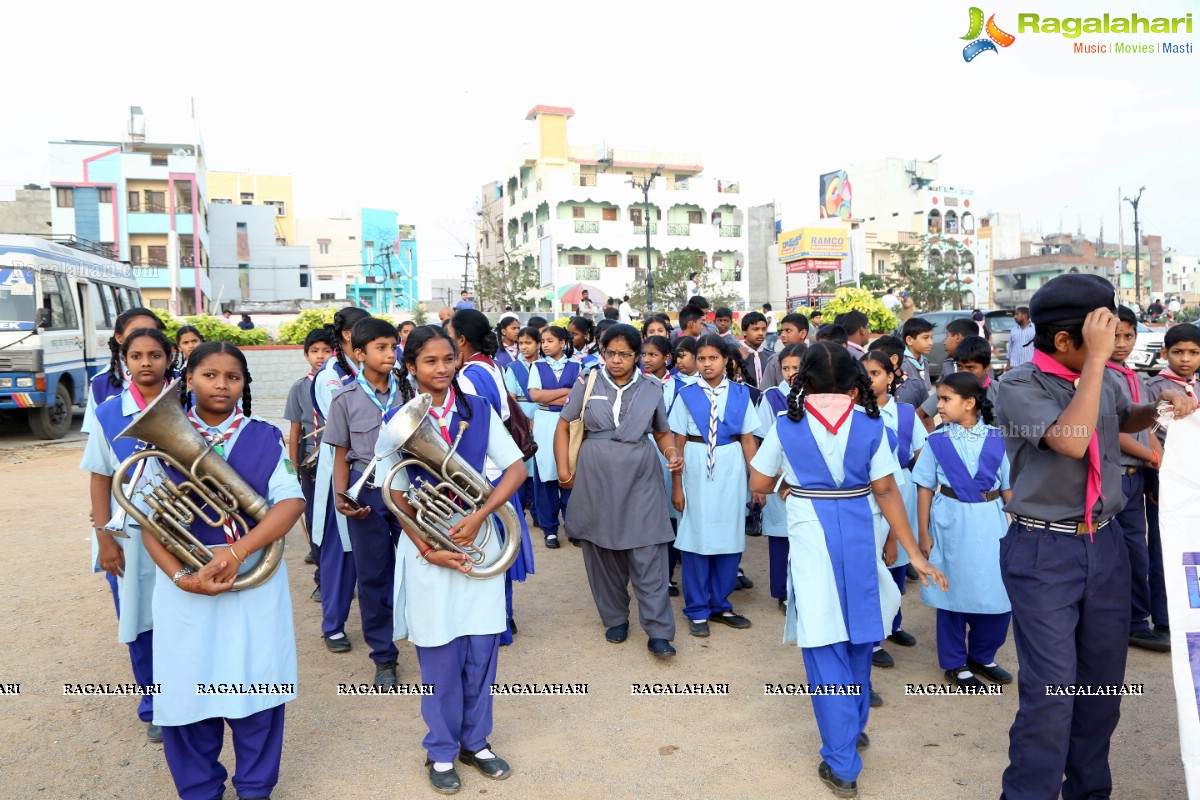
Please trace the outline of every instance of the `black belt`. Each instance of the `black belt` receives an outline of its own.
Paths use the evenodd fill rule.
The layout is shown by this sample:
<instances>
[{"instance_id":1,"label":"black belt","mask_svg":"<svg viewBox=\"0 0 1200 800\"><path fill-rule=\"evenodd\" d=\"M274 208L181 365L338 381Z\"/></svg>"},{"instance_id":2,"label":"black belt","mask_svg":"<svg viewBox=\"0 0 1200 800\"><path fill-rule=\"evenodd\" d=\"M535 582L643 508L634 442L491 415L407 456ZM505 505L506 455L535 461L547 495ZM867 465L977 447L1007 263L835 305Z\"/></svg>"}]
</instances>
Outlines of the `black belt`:
<instances>
[{"instance_id":1,"label":"black belt","mask_svg":"<svg viewBox=\"0 0 1200 800\"><path fill-rule=\"evenodd\" d=\"M537 407L538 410L549 411L553 411L557 412L562 410L562 406L553 406L539 403Z\"/></svg>"},{"instance_id":2,"label":"black belt","mask_svg":"<svg viewBox=\"0 0 1200 800\"><path fill-rule=\"evenodd\" d=\"M1089 535L1106 527L1110 520L1104 520L1098 523L1094 523L1090 530L1084 521L1073 521L1051 522L1015 515L1014 519L1018 523L1030 529L1042 529L1052 532L1073 535Z\"/></svg>"},{"instance_id":3,"label":"black belt","mask_svg":"<svg viewBox=\"0 0 1200 800\"><path fill-rule=\"evenodd\" d=\"M872 490L870 485L856 487L832 489L807 489L795 487L791 488L789 497L797 497L809 499L844 499L868 496Z\"/></svg>"},{"instance_id":4,"label":"black belt","mask_svg":"<svg viewBox=\"0 0 1200 800\"><path fill-rule=\"evenodd\" d=\"M613 438L615 431L611 430L606 430L602 431L585 431L585 440L591 439L594 440L609 440Z\"/></svg>"},{"instance_id":5,"label":"black belt","mask_svg":"<svg viewBox=\"0 0 1200 800\"><path fill-rule=\"evenodd\" d=\"M981 492L984 502L990 502L1000 498L1002 493L998 490L992 490L985 492ZM960 500L960 499L951 487L944 485L939 485L941 494L951 499Z\"/></svg>"},{"instance_id":6,"label":"black belt","mask_svg":"<svg viewBox=\"0 0 1200 800\"><path fill-rule=\"evenodd\" d=\"M690 435L685 438L687 442L703 444L707 444L707 440L701 436L692 436ZM723 443L718 440L717 446L722 446L735 443L732 439Z\"/></svg>"},{"instance_id":7,"label":"black belt","mask_svg":"<svg viewBox=\"0 0 1200 800\"><path fill-rule=\"evenodd\" d=\"M357 459L350 462L351 469L355 469L364 474L370 467L373 462L362 461Z\"/></svg>"}]
</instances>

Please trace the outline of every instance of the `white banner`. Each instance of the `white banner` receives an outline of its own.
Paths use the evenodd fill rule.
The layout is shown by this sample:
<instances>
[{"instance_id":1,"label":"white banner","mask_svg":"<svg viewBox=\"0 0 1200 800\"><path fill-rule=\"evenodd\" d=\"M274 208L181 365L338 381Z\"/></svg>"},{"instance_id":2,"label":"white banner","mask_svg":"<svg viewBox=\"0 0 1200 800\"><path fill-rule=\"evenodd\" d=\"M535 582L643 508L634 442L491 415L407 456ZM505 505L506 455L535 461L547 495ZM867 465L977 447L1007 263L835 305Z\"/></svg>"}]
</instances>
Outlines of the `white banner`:
<instances>
[{"instance_id":1,"label":"white banner","mask_svg":"<svg viewBox=\"0 0 1200 800\"><path fill-rule=\"evenodd\" d=\"M1180 745L1189 798L1200 798L1200 539L1196 535L1200 528L1200 477L1195 468L1195 454L1200 451L1200 411L1182 420L1169 422L1169 435L1160 475L1160 526L1172 645L1171 656L1179 722Z\"/></svg>"}]
</instances>

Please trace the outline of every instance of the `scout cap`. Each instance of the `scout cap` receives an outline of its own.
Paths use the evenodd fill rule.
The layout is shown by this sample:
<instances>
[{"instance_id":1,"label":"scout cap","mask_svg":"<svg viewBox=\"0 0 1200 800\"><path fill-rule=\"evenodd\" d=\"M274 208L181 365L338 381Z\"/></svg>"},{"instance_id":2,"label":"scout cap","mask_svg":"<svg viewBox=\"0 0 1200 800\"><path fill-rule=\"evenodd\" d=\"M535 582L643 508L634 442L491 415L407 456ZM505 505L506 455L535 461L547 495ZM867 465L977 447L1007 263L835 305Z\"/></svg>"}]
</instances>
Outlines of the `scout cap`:
<instances>
[{"instance_id":1,"label":"scout cap","mask_svg":"<svg viewBox=\"0 0 1200 800\"><path fill-rule=\"evenodd\" d=\"M1035 292L1029 303L1029 315L1035 325L1083 318L1097 308L1105 308L1115 312L1117 305L1117 296L1112 283L1098 275L1070 273L1058 276L1050 280Z\"/></svg>"}]
</instances>

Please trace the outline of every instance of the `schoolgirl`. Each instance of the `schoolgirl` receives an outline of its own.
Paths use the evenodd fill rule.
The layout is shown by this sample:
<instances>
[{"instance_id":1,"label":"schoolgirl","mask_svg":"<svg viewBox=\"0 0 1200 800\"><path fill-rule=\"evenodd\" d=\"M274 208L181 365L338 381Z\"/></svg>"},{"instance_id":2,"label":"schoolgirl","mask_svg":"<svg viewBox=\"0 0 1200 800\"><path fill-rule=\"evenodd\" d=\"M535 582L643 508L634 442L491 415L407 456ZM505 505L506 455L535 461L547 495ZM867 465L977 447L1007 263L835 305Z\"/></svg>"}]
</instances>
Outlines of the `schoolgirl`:
<instances>
[{"instance_id":1,"label":"schoolgirl","mask_svg":"<svg viewBox=\"0 0 1200 800\"><path fill-rule=\"evenodd\" d=\"M127 516L119 528L128 538L116 538L106 529L113 517L124 514L113 500L112 485L118 466L138 448L136 440L116 438L163 389L171 363L172 347L167 337L155 328L128 329L122 345L121 357L130 374L130 382L123 391L100 404L95 413L96 431L89 436L80 468L91 473L93 571L104 571L112 592L118 618L118 641L127 644L134 678L139 685L153 685L153 632L152 603L156 570L142 543L140 526ZM147 736L153 741L162 741L161 729L153 723L153 696L142 695L138 710L139 719L147 724ZM122 474L117 480L126 484L132 476Z\"/></svg>"},{"instance_id":2,"label":"schoolgirl","mask_svg":"<svg viewBox=\"0 0 1200 800\"><path fill-rule=\"evenodd\" d=\"M576 316L570 319L567 326L567 331L571 337L572 351L568 357L580 364L584 372L589 370L598 365L598 348L595 335L595 325L588 317Z\"/></svg>"},{"instance_id":3,"label":"schoolgirl","mask_svg":"<svg viewBox=\"0 0 1200 800\"><path fill-rule=\"evenodd\" d=\"M769 555L770 590L771 596L776 599L780 611L786 613L788 562L788 535L787 514L783 497L775 492L767 495L762 515L762 533L768 537ZM782 378L780 384L766 389L758 409L760 425L759 432L765 436L774 427L777 416L787 412L787 397L791 390L791 381L799 371L807 345L787 345L780 353L777 359Z\"/></svg>"},{"instance_id":4,"label":"schoolgirl","mask_svg":"<svg viewBox=\"0 0 1200 800\"><path fill-rule=\"evenodd\" d=\"M654 336L661 336L667 338L670 342L670 326L656 315L645 322L642 327L642 335L644 340Z\"/></svg>"},{"instance_id":5,"label":"schoolgirl","mask_svg":"<svg viewBox=\"0 0 1200 800\"><path fill-rule=\"evenodd\" d=\"M177 369L181 371L186 367L187 360L194 349L205 340L198 328L192 325L183 325L176 331L176 346L179 356Z\"/></svg>"},{"instance_id":6,"label":"schoolgirl","mask_svg":"<svg viewBox=\"0 0 1200 800\"><path fill-rule=\"evenodd\" d=\"M107 342L111 356L109 365L92 377L89 386L84 418L81 427L82 433L89 434L95 430L95 413L98 406L110 397L119 395L130 382L129 373L121 361L120 351L127 332L144 328L152 328L160 331L164 330L164 323L149 308L135 307L122 312L114 322L114 332Z\"/></svg>"},{"instance_id":7,"label":"schoolgirl","mask_svg":"<svg viewBox=\"0 0 1200 800\"><path fill-rule=\"evenodd\" d=\"M399 542L394 571L394 627L396 639L409 639L415 647L423 684L433 685L434 692L421 698L421 712L429 730L423 741L432 788L446 794L461 790L461 780L454 768L455 758L492 779L505 779L512 773L508 764L490 749L493 703L490 688L496 679L500 634L505 630L504 581L497 576L482 580L466 577L473 566L467 556L453 551L432 549L415 531L406 530ZM460 544L472 543L491 514L510 500L526 477L521 454L488 401L459 389L455 377L458 355L448 334L436 326L422 326L413 331L404 354L404 366L419 392L432 396L431 415L448 441L453 441L461 428L456 454L482 474L487 460L502 466L504 472L492 494L478 511L462 519L451 529L451 537ZM399 472L390 489L398 505L415 517L405 493L417 479L438 481L422 469L411 467ZM483 549L489 562L501 551L500 537L492 535ZM401 405L414 395L409 380L401 380ZM401 456L396 454L380 460L383 476Z\"/></svg>"},{"instance_id":8,"label":"schoolgirl","mask_svg":"<svg viewBox=\"0 0 1200 800\"><path fill-rule=\"evenodd\" d=\"M464 392L485 398L503 422L510 417L505 379L492 357L497 351L497 339L486 316L474 308L456 311L446 329L456 346L460 361L459 380ZM518 502L515 498L513 503L522 527L519 532L504 531L504 535L520 535L522 543L517 558L506 572L505 593L509 629L502 635L501 645L511 644L516 628L513 617L512 592L512 581L523 582L534 570L534 556L529 534ZM490 482L498 481L503 472L500 466L487 461L485 475Z\"/></svg>"},{"instance_id":9,"label":"schoolgirl","mask_svg":"<svg viewBox=\"0 0 1200 800\"><path fill-rule=\"evenodd\" d=\"M1008 531L1008 521L1002 506L1010 500L1009 463L1000 429L993 427L993 410L984 387L974 374L959 372L944 376L938 385L938 411L944 424L931 434L912 474L919 489L920 548L932 565L945 573L951 588L945 592L922 588L922 600L937 610L937 646L939 663L947 678L961 686L983 686L975 675L980 673L995 683L1010 684L1013 676L995 663L995 655L1006 639L1012 609L1000 573L1000 541Z\"/></svg>"},{"instance_id":10,"label":"schoolgirl","mask_svg":"<svg viewBox=\"0 0 1200 800\"><path fill-rule=\"evenodd\" d=\"M520 330L518 338L519 355L505 370L505 385L508 392L518 403L522 411L533 425L538 404L531 400L528 393L530 374L534 364L541 358L539 329L529 326ZM523 509L534 514L534 457L525 461L528 476L518 494Z\"/></svg>"},{"instance_id":11,"label":"schoolgirl","mask_svg":"<svg viewBox=\"0 0 1200 800\"><path fill-rule=\"evenodd\" d=\"M495 357L496 364L502 370L520 357L518 342L521 328L518 318L511 314L505 314L500 319L495 331L499 347Z\"/></svg>"},{"instance_id":12,"label":"schoolgirl","mask_svg":"<svg viewBox=\"0 0 1200 800\"><path fill-rule=\"evenodd\" d=\"M669 339L664 335L651 335L643 341L641 359L644 373L662 384L664 406L669 413L677 393L677 389L682 385L672 373L673 353ZM667 459L660 454L660 464L662 471L667 502L668 517L673 531L677 533L679 520L681 513L675 509L671 501L672 493L672 479ZM668 546L668 596L679 596L680 592L678 585L674 578L675 569L681 558L673 540Z\"/></svg>"},{"instance_id":13,"label":"schoolgirl","mask_svg":"<svg viewBox=\"0 0 1200 800\"><path fill-rule=\"evenodd\" d=\"M683 385L689 385L697 382L700 378L697 359L698 349L698 343L696 338L688 336L682 336L676 341L671 372L676 381Z\"/></svg>"},{"instance_id":14,"label":"schoolgirl","mask_svg":"<svg viewBox=\"0 0 1200 800\"><path fill-rule=\"evenodd\" d=\"M789 394L787 415L778 416L751 465L751 489L772 492L782 469L789 530L789 578L785 642L795 641L802 650L808 683L841 686L858 691L811 698L822 742L818 776L839 797L855 797L862 762L857 749L870 745L864 732L868 718L872 647L881 639L898 606L900 597L878 546L868 495L872 494L921 577L945 587L945 577L926 562L913 537L893 478L898 468L866 374L848 351L838 345L819 343L809 348Z\"/></svg>"},{"instance_id":15,"label":"schoolgirl","mask_svg":"<svg viewBox=\"0 0 1200 800\"><path fill-rule=\"evenodd\" d=\"M315 444L320 450L313 487L313 510L308 516L310 536L318 555L319 588L322 607L322 636L328 651L334 653L350 652L352 645L344 630L357 582L357 573L346 516L336 513L333 490L334 463L336 456L333 446L325 442L323 429L315 438ZM352 351L352 329L360 321L371 316L365 310L351 306L335 312L333 324L326 327L333 342L333 354L316 374L311 384L313 409L317 428L325 428L334 397L346 387L355 383L357 370L346 355Z\"/></svg>"},{"instance_id":16,"label":"schoolgirl","mask_svg":"<svg viewBox=\"0 0 1200 800\"><path fill-rule=\"evenodd\" d=\"M225 341L199 344L189 359L186 387L180 387L184 403L195 397L186 414L196 429L270 507L258 524L247 518L248 531L239 537L234 529L213 528L196 521L190 526L191 534L213 551L213 560L193 574L148 531L141 533L146 550L159 568L152 597L155 616L154 661L161 692L154 704L155 722L163 728L164 754L179 796L185 800L210 800L223 794L227 772L219 760L227 723L231 731L237 762L232 784L241 798L268 798L278 781L284 733L284 703L294 699L297 669L292 612L286 566L281 563L275 574L254 588L230 592L237 574L254 568L262 557L261 549L285 535L300 518L304 503L293 465L287 458L279 429L251 415L251 378L243 353ZM197 688L217 684L273 687L273 693L205 693ZM150 464L178 483L184 478L173 469L153 460Z\"/></svg>"},{"instance_id":17,"label":"schoolgirl","mask_svg":"<svg viewBox=\"0 0 1200 800\"><path fill-rule=\"evenodd\" d=\"M399 523L383 504L374 474L353 501L344 496L352 484L356 485L363 474L375 468L375 446L384 414L401 403L400 385L406 382L394 373L398 336L395 327L386 321L367 316L354 325L351 338L352 355L359 366L354 381L333 398L322 442L333 447L333 488L336 511L346 517L358 588L358 598L364 639L371 648L370 656L376 667L375 685L395 686L398 652L392 637L392 599L396 544L402 532Z\"/></svg>"},{"instance_id":18,"label":"schoolgirl","mask_svg":"<svg viewBox=\"0 0 1200 800\"><path fill-rule=\"evenodd\" d=\"M573 385L583 371L580 362L573 360L570 346L571 334L559 326L547 326L541 333L542 357L530 372L528 394L532 401L539 403L534 417L533 434L538 447L535 457L534 505L538 524L544 535L545 547L553 549L559 548L558 532L560 512L564 521L571 490L560 488L557 480L558 472L553 449L553 438L562 407Z\"/></svg>"},{"instance_id":19,"label":"schoolgirl","mask_svg":"<svg viewBox=\"0 0 1200 800\"><path fill-rule=\"evenodd\" d=\"M745 386L732 381L731 353L725 340L712 333L698 339L696 359L702 380L679 389L669 418L685 463L682 475L673 476L672 503L682 513L675 546L680 550L683 568L684 613L690 623L689 631L693 636L708 637L710 620L736 628L748 628L751 624L747 618L734 612L728 598L737 585L739 561L745 546L745 508L729 499L741 497L747 492L746 467L757 447L753 434L758 430L758 419ZM761 503L764 495L754 492L754 500Z\"/></svg>"},{"instance_id":20,"label":"schoolgirl","mask_svg":"<svg viewBox=\"0 0 1200 800\"><path fill-rule=\"evenodd\" d=\"M927 432L917 417L915 407L895 400L893 395L901 375L892 365L891 359L884 352L874 351L865 355L861 362L867 373L880 415L884 422L889 443L895 452L903 481L897 478L898 489L905 508L911 530L917 531L917 488L912 479L911 471L925 443ZM902 610L898 610L889 630L888 640L900 646L909 647L916 645L916 638L902 629ZM901 594L905 594L906 574L909 562L906 552L898 551L896 560L889 570ZM880 644L873 653L872 662L874 666L885 668L894 667L894 659ZM888 524L877 513L876 518L881 527L881 534L886 538L890 530Z\"/></svg>"}]
</instances>

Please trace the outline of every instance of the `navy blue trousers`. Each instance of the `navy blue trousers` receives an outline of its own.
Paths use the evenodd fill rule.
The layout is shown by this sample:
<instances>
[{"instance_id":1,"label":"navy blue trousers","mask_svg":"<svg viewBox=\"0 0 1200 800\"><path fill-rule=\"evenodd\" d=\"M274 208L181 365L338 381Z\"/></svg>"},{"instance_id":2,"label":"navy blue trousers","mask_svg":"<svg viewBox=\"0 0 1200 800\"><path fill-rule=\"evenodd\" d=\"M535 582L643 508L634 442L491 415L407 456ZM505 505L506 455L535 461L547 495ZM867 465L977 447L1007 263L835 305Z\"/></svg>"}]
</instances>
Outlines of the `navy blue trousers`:
<instances>
[{"instance_id":1,"label":"navy blue trousers","mask_svg":"<svg viewBox=\"0 0 1200 800\"><path fill-rule=\"evenodd\" d=\"M938 609L936 613L937 631L937 645L939 665L943 670L957 669L965 666L969 660L985 666L992 664L996 653L1006 640L1011 613L990 614L957 612Z\"/></svg>"},{"instance_id":2,"label":"navy blue trousers","mask_svg":"<svg viewBox=\"0 0 1200 800\"><path fill-rule=\"evenodd\" d=\"M321 548L310 538L313 528L314 501L315 491L315 482L307 476L304 472L300 472L299 477L301 486L305 501L304 518L305 528L308 533L310 552L315 565L314 580L315 585L320 588L320 575L321 565L319 553Z\"/></svg>"},{"instance_id":3,"label":"navy blue trousers","mask_svg":"<svg viewBox=\"0 0 1200 800\"><path fill-rule=\"evenodd\" d=\"M1169 620L1162 548L1158 510L1159 484L1157 471L1147 467L1143 471L1146 496L1148 557L1149 561L1148 574L1150 597L1150 615L1152 623L1158 626L1169 627Z\"/></svg>"},{"instance_id":4,"label":"navy blue trousers","mask_svg":"<svg viewBox=\"0 0 1200 800\"><path fill-rule=\"evenodd\" d=\"M537 522L544 535L558 535L560 512L564 524L566 519L568 504L572 489L561 489L556 479L548 481L537 481L534 489L535 499L534 503Z\"/></svg>"},{"instance_id":5,"label":"navy blue trousers","mask_svg":"<svg viewBox=\"0 0 1200 800\"><path fill-rule=\"evenodd\" d=\"M681 556L683 585L682 590L685 603L683 611L685 617L690 620L706 620L712 615L731 610L732 606L728 598L736 588L741 553L710 555L697 554L680 550Z\"/></svg>"},{"instance_id":6,"label":"navy blue trousers","mask_svg":"<svg viewBox=\"0 0 1200 800\"><path fill-rule=\"evenodd\" d=\"M903 597L905 593L907 565L903 566L889 568L889 572ZM902 597L901 603L894 619L890 633L894 633L902 628Z\"/></svg>"},{"instance_id":7,"label":"navy blue trousers","mask_svg":"<svg viewBox=\"0 0 1200 800\"><path fill-rule=\"evenodd\" d=\"M1091 538L1032 529L1014 522L1000 544L1000 571L1012 606L1013 636L1020 666L1018 676L1019 708L1010 732L1009 764L1003 775L1003 799L1062 798L1068 800L1110 797L1112 786L1108 757L1111 737L1120 717L1120 696L1077 697L1047 693L1047 685L1119 686L1124 680L1129 628L1129 568L1127 550L1119 523L1114 521Z\"/></svg>"},{"instance_id":8,"label":"navy blue trousers","mask_svg":"<svg viewBox=\"0 0 1200 800\"><path fill-rule=\"evenodd\" d=\"M228 772L219 760L223 745L225 723L230 726L236 762L236 772L232 782L239 798L268 798L278 782L284 733L285 703L238 719L212 718L181 726L162 726L164 755L181 800L212 800L222 797Z\"/></svg>"},{"instance_id":9,"label":"navy blue trousers","mask_svg":"<svg viewBox=\"0 0 1200 800\"><path fill-rule=\"evenodd\" d=\"M864 766L856 748L858 735L865 730L869 714L869 695L873 644L852 644L848 641L815 648L801 648L806 672L806 679L809 684L856 685L860 687L859 695L815 695L811 698L822 743L820 754L835 776L847 781L855 781Z\"/></svg>"},{"instance_id":10,"label":"navy blue trousers","mask_svg":"<svg viewBox=\"0 0 1200 800\"><path fill-rule=\"evenodd\" d=\"M133 642L127 643L134 680L138 684L144 686L153 685L153 629L139 634ZM145 694L140 697L137 713L142 722L150 723L153 718L153 695ZM117 578L105 572L111 589L118 619L120 618L120 604Z\"/></svg>"},{"instance_id":11,"label":"navy blue trousers","mask_svg":"<svg viewBox=\"0 0 1200 800\"><path fill-rule=\"evenodd\" d=\"M770 596L777 599L787 599L787 591L789 541L787 536L768 536L769 550Z\"/></svg>"},{"instance_id":12,"label":"navy blue trousers","mask_svg":"<svg viewBox=\"0 0 1200 800\"><path fill-rule=\"evenodd\" d=\"M344 627L349 615L357 574L353 553L345 553L337 526L337 516L331 492L331 496L327 505L323 544L317 550L319 572L321 579L322 635L329 636L344 632Z\"/></svg>"},{"instance_id":13,"label":"navy blue trousers","mask_svg":"<svg viewBox=\"0 0 1200 800\"><path fill-rule=\"evenodd\" d=\"M384 504L381 491L378 487L365 487L357 498L360 504L371 508L370 514L363 520L348 518L348 530L359 591L358 600L361 616L364 639L371 648L371 660L378 665L398 661L398 650L394 642L393 595L396 548L400 538L404 534L399 522ZM350 479L351 486L361 478L360 471L352 469Z\"/></svg>"},{"instance_id":14,"label":"navy blue trousers","mask_svg":"<svg viewBox=\"0 0 1200 800\"><path fill-rule=\"evenodd\" d=\"M1131 609L1130 634L1149 629L1150 603L1150 590L1149 577L1150 561L1147 537L1146 499L1142 472L1140 470L1131 476L1122 476L1122 487L1128 502L1117 517L1122 529L1129 559L1131 584Z\"/></svg>"},{"instance_id":15,"label":"navy blue trousers","mask_svg":"<svg viewBox=\"0 0 1200 800\"><path fill-rule=\"evenodd\" d=\"M422 740L429 757L434 762L454 762L461 747L473 752L489 747L487 739L493 728L493 699L490 688L495 681L498 661L499 634L461 636L444 645L433 647L415 646L421 673L421 683L434 685L434 693L421 697L421 713L430 731Z\"/></svg>"}]
</instances>

